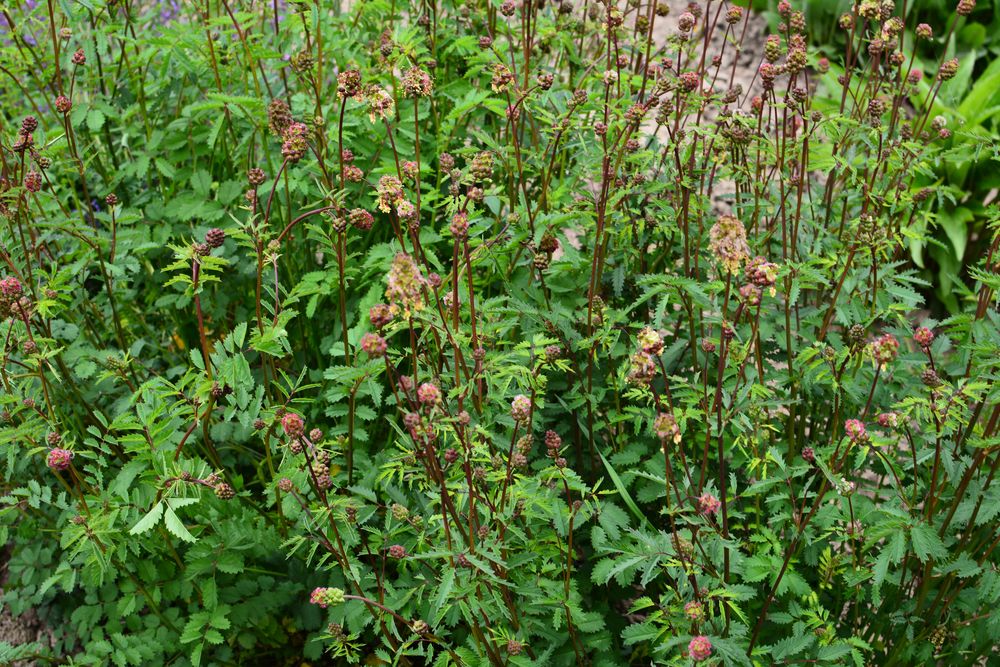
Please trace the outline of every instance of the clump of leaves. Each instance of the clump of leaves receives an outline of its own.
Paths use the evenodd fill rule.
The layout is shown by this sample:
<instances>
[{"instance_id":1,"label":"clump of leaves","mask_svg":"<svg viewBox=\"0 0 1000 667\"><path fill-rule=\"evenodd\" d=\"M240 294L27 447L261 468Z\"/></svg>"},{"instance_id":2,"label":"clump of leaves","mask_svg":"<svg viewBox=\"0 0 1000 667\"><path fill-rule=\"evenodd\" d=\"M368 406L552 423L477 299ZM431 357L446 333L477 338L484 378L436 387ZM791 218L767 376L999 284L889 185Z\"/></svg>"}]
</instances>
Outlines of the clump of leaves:
<instances>
[{"instance_id":1,"label":"clump of leaves","mask_svg":"<svg viewBox=\"0 0 1000 667\"><path fill-rule=\"evenodd\" d=\"M1 647L4 655L88 664L285 664L301 658L445 665L974 663L995 652L1000 588L997 570L998 442L997 211L990 208L968 289L953 295L957 315L937 322L920 309L936 285L922 278L911 251L933 239L932 194L949 128L935 118L935 99L961 67L944 54L927 77L913 66L914 39L893 3L864 0L842 19L849 46L830 64L808 51L803 13L783 1L748 90L734 82L750 14L738 6L693 3L677 17L658 4L479 3L315 5L223 1L203 5L35 4L4 12L4 116L19 119L1 135L0 310L6 329L0 400L5 458L2 537L12 545L4 600L14 614L36 608L54 635L53 646Z\"/></svg>"}]
</instances>

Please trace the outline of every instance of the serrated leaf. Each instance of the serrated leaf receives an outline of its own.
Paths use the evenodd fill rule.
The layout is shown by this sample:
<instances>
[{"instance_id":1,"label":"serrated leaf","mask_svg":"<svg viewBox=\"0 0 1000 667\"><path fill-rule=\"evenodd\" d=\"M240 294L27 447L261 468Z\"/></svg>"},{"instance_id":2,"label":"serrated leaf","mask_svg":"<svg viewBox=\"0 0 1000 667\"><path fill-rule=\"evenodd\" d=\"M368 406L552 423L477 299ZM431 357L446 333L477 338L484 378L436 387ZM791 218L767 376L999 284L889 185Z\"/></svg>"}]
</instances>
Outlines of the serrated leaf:
<instances>
[{"instance_id":1,"label":"serrated leaf","mask_svg":"<svg viewBox=\"0 0 1000 667\"><path fill-rule=\"evenodd\" d=\"M164 510L162 502L158 502L144 517L137 522L130 531L131 536L141 534L150 530L159 522Z\"/></svg>"},{"instance_id":2,"label":"serrated leaf","mask_svg":"<svg viewBox=\"0 0 1000 667\"><path fill-rule=\"evenodd\" d=\"M86 119L88 128L91 132L98 132L104 125L106 118L103 112L95 108L91 108L87 113Z\"/></svg>"},{"instance_id":3,"label":"serrated leaf","mask_svg":"<svg viewBox=\"0 0 1000 667\"><path fill-rule=\"evenodd\" d=\"M206 609L214 609L218 604L218 598L217 585L214 578L208 578L202 581L201 585L202 601Z\"/></svg>"},{"instance_id":4,"label":"serrated leaf","mask_svg":"<svg viewBox=\"0 0 1000 667\"><path fill-rule=\"evenodd\" d=\"M804 634L786 638L772 646L771 653L774 659L780 661L786 658L797 655L801 653L812 644L814 637L810 635Z\"/></svg>"},{"instance_id":5,"label":"serrated leaf","mask_svg":"<svg viewBox=\"0 0 1000 667\"><path fill-rule=\"evenodd\" d=\"M193 648L190 657L190 661L194 667L200 667L201 660L204 644L199 644Z\"/></svg>"},{"instance_id":6,"label":"serrated leaf","mask_svg":"<svg viewBox=\"0 0 1000 667\"><path fill-rule=\"evenodd\" d=\"M628 516L623 510L613 503L605 502L600 505L600 512L598 516L598 523L605 531L609 538L613 541L619 540L621 536L621 529L628 525Z\"/></svg>"},{"instance_id":7,"label":"serrated leaf","mask_svg":"<svg viewBox=\"0 0 1000 667\"><path fill-rule=\"evenodd\" d=\"M137 606L138 596L134 594L127 594L119 599L117 606L117 615L122 618L128 617L135 612Z\"/></svg>"},{"instance_id":8,"label":"serrated leaf","mask_svg":"<svg viewBox=\"0 0 1000 667\"><path fill-rule=\"evenodd\" d=\"M169 509L176 509L194 504L198 502L199 498L182 498L176 497L167 499L166 503Z\"/></svg>"},{"instance_id":9,"label":"serrated leaf","mask_svg":"<svg viewBox=\"0 0 1000 667\"><path fill-rule=\"evenodd\" d=\"M438 587L438 591L433 604L430 616L432 620L432 626L440 622L440 616L443 616L443 610L445 610L445 604L454 586L455 580L455 570L449 568L444 574Z\"/></svg>"},{"instance_id":10,"label":"serrated leaf","mask_svg":"<svg viewBox=\"0 0 1000 667\"><path fill-rule=\"evenodd\" d=\"M238 553L230 550L219 554L216 564L217 570L230 574L238 574L242 572L244 568L244 558Z\"/></svg>"},{"instance_id":11,"label":"serrated leaf","mask_svg":"<svg viewBox=\"0 0 1000 667\"><path fill-rule=\"evenodd\" d=\"M934 529L929 524L918 524L911 528L910 534L914 552L921 562L926 562L931 559L939 560L947 557L947 550Z\"/></svg>"},{"instance_id":12,"label":"serrated leaf","mask_svg":"<svg viewBox=\"0 0 1000 667\"><path fill-rule=\"evenodd\" d=\"M165 526L170 533L182 540L189 542L195 542L196 538L192 535L177 516L172 509L167 508L164 513L164 520Z\"/></svg>"}]
</instances>

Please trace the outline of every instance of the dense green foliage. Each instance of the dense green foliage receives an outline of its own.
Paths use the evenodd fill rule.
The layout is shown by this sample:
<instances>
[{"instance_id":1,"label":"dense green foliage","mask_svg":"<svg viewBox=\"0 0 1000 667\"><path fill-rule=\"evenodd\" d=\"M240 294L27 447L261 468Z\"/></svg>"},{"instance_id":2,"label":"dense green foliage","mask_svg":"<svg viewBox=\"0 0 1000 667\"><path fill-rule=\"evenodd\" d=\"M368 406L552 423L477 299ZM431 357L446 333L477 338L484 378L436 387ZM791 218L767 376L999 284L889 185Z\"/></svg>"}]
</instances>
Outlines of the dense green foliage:
<instances>
[{"instance_id":1,"label":"dense green foliage","mask_svg":"<svg viewBox=\"0 0 1000 667\"><path fill-rule=\"evenodd\" d=\"M920 25L889 1L864 0L822 31L823 58L807 45L808 17L785 2L773 8L773 36L763 46L743 43L750 12L715 1L670 14L650 0L624 4L370 0L337 10L327 3L227 0L171 4L53 0L3 10L0 218L0 313L3 317L0 538L11 547L2 602L15 615L34 608L52 631L53 644L0 645L0 662L23 658L78 665L378 664L422 665L973 664L995 654L1000 628L1000 496L999 214L985 194L1000 86L988 30L966 60L952 59L954 36L972 33L982 9L967 0L941 14L947 26ZM753 87L736 86L733 57L753 48Z\"/></svg>"},{"instance_id":2,"label":"dense green foliage","mask_svg":"<svg viewBox=\"0 0 1000 667\"><path fill-rule=\"evenodd\" d=\"M945 149L934 166L935 193L930 208L938 225L920 229L928 238L910 240L910 258L926 279L933 282L935 288L929 306L941 315L961 313L961 295L971 291L973 278L970 271L988 248L992 236L985 230L991 215L988 204L995 200L1000 186L1000 154L997 150L996 137L1000 136L1000 16L1000 2L993 0L978 1L967 15L956 14L954 3L949 0L921 0L904 6L909 58L913 67L934 72L941 57L958 57L959 66L956 76L944 84L932 104L931 115L943 115L955 126L955 132L942 142ZM848 34L838 27L838 18L852 7L846 0L821 0L808 3L804 9L810 26L810 37L821 53L835 53L845 48ZM918 108L926 99L931 82L921 82L909 101ZM922 23L929 25L939 37L933 40L915 40L914 30ZM771 12L771 20L776 23L781 18Z\"/></svg>"}]
</instances>

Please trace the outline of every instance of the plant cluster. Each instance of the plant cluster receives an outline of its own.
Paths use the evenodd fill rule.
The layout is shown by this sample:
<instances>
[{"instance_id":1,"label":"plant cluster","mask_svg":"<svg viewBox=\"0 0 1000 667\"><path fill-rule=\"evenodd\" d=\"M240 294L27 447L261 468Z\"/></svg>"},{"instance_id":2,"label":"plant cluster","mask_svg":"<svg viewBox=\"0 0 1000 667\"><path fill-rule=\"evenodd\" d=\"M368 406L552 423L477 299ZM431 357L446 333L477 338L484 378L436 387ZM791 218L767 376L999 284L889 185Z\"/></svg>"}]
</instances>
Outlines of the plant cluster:
<instances>
[{"instance_id":1,"label":"plant cluster","mask_svg":"<svg viewBox=\"0 0 1000 667\"><path fill-rule=\"evenodd\" d=\"M995 199L1000 180L997 176L998 155L995 138L1000 134L1000 63L995 57L1000 47L995 39L1000 25L1000 4L993 1L957 3L932 0L909 4L902 9L908 43L912 46L910 67L932 72L944 52L946 58L955 58L958 65L955 76L941 85L931 104L931 116L945 118L960 129L941 142L943 150L935 166L934 191L928 208L937 224L921 228L927 238L909 240L910 260L935 287L933 298L950 314L959 314L962 295L968 293L974 280L971 270L988 248L991 236L984 231L991 219L989 204ZM837 0L819 0L804 8L811 27L810 36L821 52L842 50L849 35L838 26L848 5ZM925 102L932 83L929 79L918 82L909 101L918 107ZM776 13L769 14L774 22L781 21Z\"/></svg>"},{"instance_id":2,"label":"plant cluster","mask_svg":"<svg viewBox=\"0 0 1000 667\"><path fill-rule=\"evenodd\" d=\"M759 48L746 41L750 10L713 0L672 11L663 2L371 0L354 4L233 0L162 4L128 1L49 2L4 9L0 96L6 124L0 138L0 309L2 319L0 538L11 546L2 600L14 615L36 608L52 641L0 648L0 662L27 658L74 665L296 664L304 657L333 664L524 665L974 664L995 657L1000 625L1000 484L999 213L991 206L941 321L940 288L913 259L914 247L935 243L938 175L958 128L935 109L940 92L964 70L928 25L909 26L893 0L861 0L839 19L844 49L837 57L812 51L804 9L780 1L773 31ZM753 83L737 84L737 66L751 53ZM965 19L975 0L961 0L953 12Z\"/></svg>"}]
</instances>

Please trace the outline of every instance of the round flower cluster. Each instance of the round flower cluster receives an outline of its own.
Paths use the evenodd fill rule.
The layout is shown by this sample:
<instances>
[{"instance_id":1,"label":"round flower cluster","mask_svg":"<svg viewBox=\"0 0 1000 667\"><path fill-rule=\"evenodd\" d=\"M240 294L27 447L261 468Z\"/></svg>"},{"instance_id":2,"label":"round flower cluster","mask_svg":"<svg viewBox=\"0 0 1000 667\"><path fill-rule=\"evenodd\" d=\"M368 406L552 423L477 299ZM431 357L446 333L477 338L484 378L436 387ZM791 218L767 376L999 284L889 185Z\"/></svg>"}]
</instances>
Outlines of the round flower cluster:
<instances>
[{"instance_id":1,"label":"round flower cluster","mask_svg":"<svg viewBox=\"0 0 1000 667\"><path fill-rule=\"evenodd\" d=\"M212 228L206 233L205 242L210 248L216 249L222 246L226 237L224 230L217 228Z\"/></svg>"},{"instance_id":2,"label":"round flower cluster","mask_svg":"<svg viewBox=\"0 0 1000 667\"><path fill-rule=\"evenodd\" d=\"M419 227L418 211L413 203L404 199L397 204L396 211L397 216L401 221L405 221L412 230Z\"/></svg>"},{"instance_id":3,"label":"round flower cluster","mask_svg":"<svg viewBox=\"0 0 1000 667\"><path fill-rule=\"evenodd\" d=\"M662 352L664 345L662 338L659 333L649 327L644 327L640 332L638 336L638 342L641 350L649 354L657 355Z\"/></svg>"},{"instance_id":4,"label":"round flower cluster","mask_svg":"<svg viewBox=\"0 0 1000 667\"><path fill-rule=\"evenodd\" d=\"M888 412L884 413L880 413L877 417L877 421L880 426L884 428L897 428L899 421L899 415L895 412Z\"/></svg>"},{"instance_id":5,"label":"round flower cluster","mask_svg":"<svg viewBox=\"0 0 1000 667\"><path fill-rule=\"evenodd\" d=\"M708 637L704 636L695 636L690 642L688 646L688 652L692 660L698 662L706 660L712 655L712 644Z\"/></svg>"},{"instance_id":6,"label":"round flower cluster","mask_svg":"<svg viewBox=\"0 0 1000 667\"><path fill-rule=\"evenodd\" d=\"M863 442L867 440L867 434L865 425L863 421L856 419L848 419L845 423L845 433L852 442Z\"/></svg>"},{"instance_id":7,"label":"round flower cluster","mask_svg":"<svg viewBox=\"0 0 1000 667\"><path fill-rule=\"evenodd\" d=\"M345 602L345 595L343 590L339 588L329 587L317 587L312 592L310 598L310 602L319 606L325 608L331 605L337 605Z\"/></svg>"},{"instance_id":8,"label":"round flower cluster","mask_svg":"<svg viewBox=\"0 0 1000 667\"><path fill-rule=\"evenodd\" d=\"M411 160L402 162L401 167L402 176L409 180L415 180L420 171L418 163Z\"/></svg>"},{"instance_id":9,"label":"round flower cluster","mask_svg":"<svg viewBox=\"0 0 1000 667\"><path fill-rule=\"evenodd\" d=\"M684 606L685 615L691 620L697 622L703 620L705 616L704 607L699 601L689 601Z\"/></svg>"},{"instance_id":10,"label":"round flower cluster","mask_svg":"<svg viewBox=\"0 0 1000 667\"><path fill-rule=\"evenodd\" d=\"M764 49L765 59L770 63L776 63L780 58L782 51L781 39L779 35L772 34L767 37L765 41Z\"/></svg>"},{"instance_id":11,"label":"round flower cluster","mask_svg":"<svg viewBox=\"0 0 1000 667\"><path fill-rule=\"evenodd\" d=\"M229 500L235 497L235 491L228 483L220 482L214 487L214 491L217 497L223 500Z\"/></svg>"},{"instance_id":12,"label":"round flower cluster","mask_svg":"<svg viewBox=\"0 0 1000 667\"><path fill-rule=\"evenodd\" d=\"M15 300L21 296L23 292L23 287L19 280L11 275L0 279L0 298L10 301Z\"/></svg>"},{"instance_id":13,"label":"round flower cluster","mask_svg":"<svg viewBox=\"0 0 1000 667\"><path fill-rule=\"evenodd\" d=\"M522 424L527 422L530 418L532 406L531 401L526 395L516 395L512 401L510 413L515 422Z\"/></svg>"},{"instance_id":14,"label":"round flower cluster","mask_svg":"<svg viewBox=\"0 0 1000 667\"><path fill-rule=\"evenodd\" d=\"M758 72L761 78L763 87L767 90L772 90L774 86L774 82L780 72L779 68L770 63L766 62L760 65ZM754 97L754 110L760 110L763 101L758 97Z\"/></svg>"},{"instance_id":15,"label":"round flower cluster","mask_svg":"<svg viewBox=\"0 0 1000 667\"><path fill-rule=\"evenodd\" d=\"M721 503L718 498L711 494L705 493L700 496L698 500L698 509L700 514L707 516L711 516L717 513L721 507Z\"/></svg>"},{"instance_id":16,"label":"round flower cluster","mask_svg":"<svg viewBox=\"0 0 1000 667\"><path fill-rule=\"evenodd\" d=\"M748 281L758 288L770 288L772 297L774 294L774 285L776 281L778 267L776 264L769 262L763 257L757 256L749 261L745 269L745 276Z\"/></svg>"},{"instance_id":17,"label":"round flower cluster","mask_svg":"<svg viewBox=\"0 0 1000 667\"><path fill-rule=\"evenodd\" d=\"M70 450L59 448L52 448L47 457L47 464L50 469L58 471L64 471L70 468L72 459L74 455Z\"/></svg>"},{"instance_id":18,"label":"round flower cluster","mask_svg":"<svg viewBox=\"0 0 1000 667\"><path fill-rule=\"evenodd\" d=\"M700 81L700 76L695 72L689 71L681 74L678 79L678 88L684 93L689 93L693 92L698 88Z\"/></svg>"},{"instance_id":19,"label":"round flower cluster","mask_svg":"<svg viewBox=\"0 0 1000 667\"><path fill-rule=\"evenodd\" d=\"M295 438L301 438L305 431L305 423L301 416L297 414L288 412L281 419L282 426L285 433L288 437Z\"/></svg>"},{"instance_id":20,"label":"round flower cluster","mask_svg":"<svg viewBox=\"0 0 1000 667\"><path fill-rule=\"evenodd\" d=\"M402 78L402 87L407 96L416 98L419 97L427 97L431 95L433 88L433 82L430 75L425 71L417 67L412 67L405 72Z\"/></svg>"},{"instance_id":21,"label":"round flower cluster","mask_svg":"<svg viewBox=\"0 0 1000 667\"><path fill-rule=\"evenodd\" d=\"M656 364L655 357L644 350L640 350L632 355L628 377L629 382L641 386L647 386L655 378L657 369Z\"/></svg>"},{"instance_id":22,"label":"round flower cluster","mask_svg":"<svg viewBox=\"0 0 1000 667\"><path fill-rule=\"evenodd\" d=\"M30 192L35 193L40 192L42 185L42 178L38 171L31 170L27 172L24 178L24 188Z\"/></svg>"},{"instance_id":23,"label":"round flower cluster","mask_svg":"<svg viewBox=\"0 0 1000 667\"><path fill-rule=\"evenodd\" d=\"M281 99L274 99L268 106L268 126L273 135L281 137L293 121L290 109L287 103Z\"/></svg>"},{"instance_id":24,"label":"round flower cluster","mask_svg":"<svg viewBox=\"0 0 1000 667\"><path fill-rule=\"evenodd\" d=\"M364 179L364 171L355 165L349 164L344 165L344 178L347 182L358 183Z\"/></svg>"},{"instance_id":25,"label":"round flower cluster","mask_svg":"<svg viewBox=\"0 0 1000 667\"><path fill-rule=\"evenodd\" d=\"M507 66L501 63L498 63L493 66L493 73L491 81L491 87L493 91L498 93L506 91L508 87L514 78L513 74Z\"/></svg>"},{"instance_id":26,"label":"round flower cluster","mask_svg":"<svg viewBox=\"0 0 1000 667\"><path fill-rule=\"evenodd\" d=\"M924 327L918 327L914 333L913 338L916 343L924 350L928 350L935 337L934 332L928 328Z\"/></svg>"},{"instance_id":27,"label":"round flower cluster","mask_svg":"<svg viewBox=\"0 0 1000 667\"><path fill-rule=\"evenodd\" d=\"M405 199L402 183L397 177L390 175L385 175L380 178L377 188L377 193L378 207L382 212L389 213Z\"/></svg>"},{"instance_id":28,"label":"round flower cluster","mask_svg":"<svg viewBox=\"0 0 1000 667\"><path fill-rule=\"evenodd\" d=\"M957 74L959 67L959 62L957 58L953 58L942 63L939 69L938 76L939 80L943 81L947 81L953 78Z\"/></svg>"},{"instance_id":29,"label":"round flower cluster","mask_svg":"<svg viewBox=\"0 0 1000 667\"><path fill-rule=\"evenodd\" d=\"M494 165L494 157L492 153L488 151L481 151L475 155L470 164L469 169L471 175L478 181L486 181L491 179L493 175Z\"/></svg>"},{"instance_id":30,"label":"round flower cluster","mask_svg":"<svg viewBox=\"0 0 1000 667\"><path fill-rule=\"evenodd\" d=\"M373 85L368 88L365 94L369 107L369 118L372 123L376 122L376 118L381 119L385 119L391 116L394 112L395 104L392 95L379 86Z\"/></svg>"},{"instance_id":31,"label":"round flower cluster","mask_svg":"<svg viewBox=\"0 0 1000 667\"><path fill-rule=\"evenodd\" d=\"M337 77L337 93L340 98L355 98L361 91L361 76L359 71L355 70L346 70L339 73Z\"/></svg>"},{"instance_id":32,"label":"round flower cluster","mask_svg":"<svg viewBox=\"0 0 1000 667\"><path fill-rule=\"evenodd\" d=\"M360 345L367 355L373 359L383 357L387 349L387 342L383 337L375 333L365 333L360 340Z\"/></svg>"},{"instance_id":33,"label":"round flower cluster","mask_svg":"<svg viewBox=\"0 0 1000 667\"><path fill-rule=\"evenodd\" d=\"M895 336L887 333L875 339L870 345L870 349L877 365L884 368L891 363L897 358L899 350L899 343Z\"/></svg>"},{"instance_id":34,"label":"round flower cluster","mask_svg":"<svg viewBox=\"0 0 1000 667\"><path fill-rule=\"evenodd\" d=\"M425 406L432 406L441 402L441 393L439 388L433 384L428 382L426 383L422 383L417 389L416 393L418 401Z\"/></svg>"},{"instance_id":35,"label":"round flower cluster","mask_svg":"<svg viewBox=\"0 0 1000 667\"><path fill-rule=\"evenodd\" d=\"M681 434L680 429L674 416L668 413L660 413L655 419L653 425L655 434L663 441L671 440L675 444L679 444L681 440Z\"/></svg>"},{"instance_id":36,"label":"round flower cluster","mask_svg":"<svg viewBox=\"0 0 1000 667\"><path fill-rule=\"evenodd\" d=\"M467 212L458 212L453 216L449 226L449 230L456 239L464 239L468 233L469 224Z\"/></svg>"},{"instance_id":37,"label":"round flower cluster","mask_svg":"<svg viewBox=\"0 0 1000 667\"><path fill-rule=\"evenodd\" d=\"M284 158L290 162L297 162L303 158L306 154L308 147L307 141L309 132L307 127L304 123L298 122L293 122L286 128L282 134L283 142L281 148L281 153Z\"/></svg>"},{"instance_id":38,"label":"round flower cluster","mask_svg":"<svg viewBox=\"0 0 1000 667\"><path fill-rule=\"evenodd\" d=\"M379 303L371 307L369 311L369 320L374 327L381 329L392 321L393 317L390 307L386 304Z\"/></svg>"},{"instance_id":39,"label":"round flower cluster","mask_svg":"<svg viewBox=\"0 0 1000 667\"><path fill-rule=\"evenodd\" d=\"M551 458L557 458L559 454L559 450L562 444L561 437L554 430L547 430L544 436L544 440L547 450L547 455Z\"/></svg>"},{"instance_id":40,"label":"round flower cluster","mask_svg":"<svg viewBox=\"0 0 1000 667\"><path fill-rule=\"evenodd\" d=\"M370 230L374 222L374 218L371 213L363 209L355 208L348 213L348 222L354 227L362 231L366 231Z\"/></svg>"},{"instance_id":41,"label":"round flower cluster","mask_svg":"<svg viewBox=\"0 0 1000 667\"><path fill-rule=\"evenodd\" d=\"M25 320L30 316L31 306L31 302L28 296L23 295L20 282L11 276L0 281L0 321L12 316Z\"/></svg>"}]
</instances>

